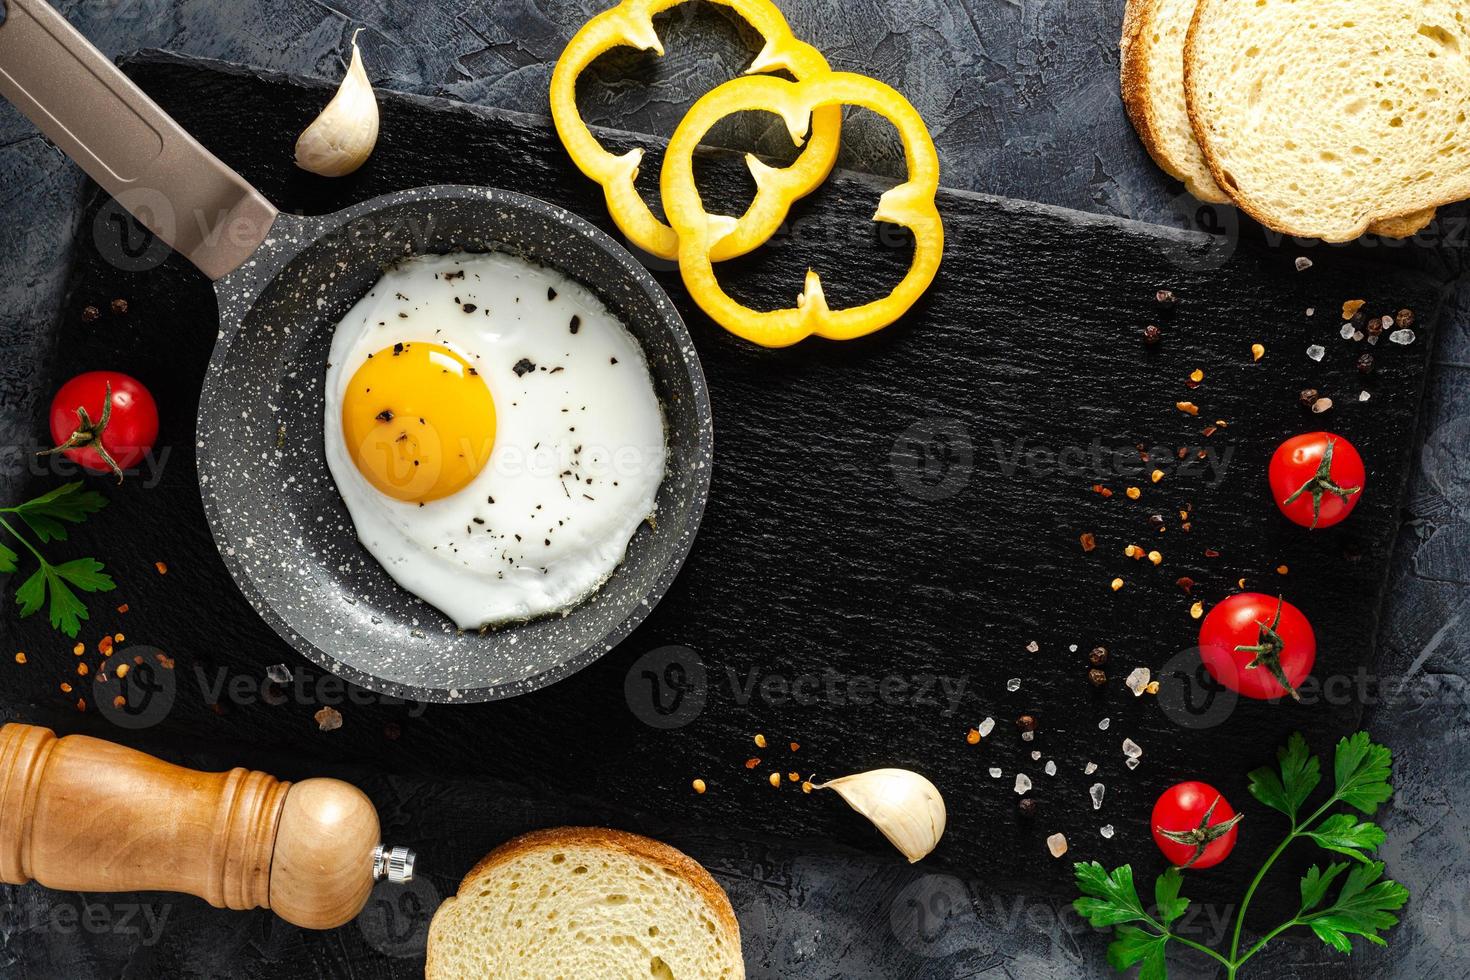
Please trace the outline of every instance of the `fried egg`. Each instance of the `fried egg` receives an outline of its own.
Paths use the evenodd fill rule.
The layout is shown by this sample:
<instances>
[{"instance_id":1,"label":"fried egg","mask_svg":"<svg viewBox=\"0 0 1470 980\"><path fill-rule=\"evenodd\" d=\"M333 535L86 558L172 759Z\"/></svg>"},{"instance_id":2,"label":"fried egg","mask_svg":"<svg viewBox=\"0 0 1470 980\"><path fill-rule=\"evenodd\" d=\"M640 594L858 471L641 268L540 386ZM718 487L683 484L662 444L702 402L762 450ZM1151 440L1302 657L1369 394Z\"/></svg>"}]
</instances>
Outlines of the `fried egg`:
<instances>
[{"instance_id":1,"label":"fried egg","mask_svg":"<svg viewBox=\"0 0 1470 980\"><path fill-rule=\"evenodd\" d=\"M326 375L325 444L328 467L363 545L400 585L468 629L566 611L596 591L623 559L638 525L653 515L667 457L664 423L644 354L625 326L586 288L553 270L504 253L415 256L392 267L336 326Z\"/></svg>"}]
</instances>

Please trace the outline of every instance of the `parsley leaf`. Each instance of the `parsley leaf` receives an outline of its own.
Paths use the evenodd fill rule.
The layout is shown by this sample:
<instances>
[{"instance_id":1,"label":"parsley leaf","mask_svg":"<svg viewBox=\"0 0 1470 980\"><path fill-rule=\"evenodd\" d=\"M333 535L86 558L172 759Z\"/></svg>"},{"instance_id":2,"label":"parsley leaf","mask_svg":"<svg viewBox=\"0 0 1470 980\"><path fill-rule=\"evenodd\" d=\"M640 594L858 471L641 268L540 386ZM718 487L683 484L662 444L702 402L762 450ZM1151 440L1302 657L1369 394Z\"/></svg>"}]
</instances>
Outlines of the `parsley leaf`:
<instances>
[{"instance_id":1,"label":"parsley leaf","mask_svg":"<svg viewBox=\"0 0 1470 980\"><path fill-rule=\"evenodd\" d=\"M1262 803L1286 815L1294 822L1302 806L1321 780L1319 761L1309 750L1304 737L1298 732L1291 736L1286 746L1278 750L1279 773L1268 766L1252 771L1249 775L1251 793Z\"/></svg>"},{"instance_id":2,"label":"parsley leaf","mask_svg":"<svg viewBox=\"0 0 1470 980\"><path fill-rule=\"evenodd\" d=\"M1382 861L1356 865L1349 871L1336 900L1330 908L1301 917L1303 922L1325 943L1343 953L1351 952L1350 935L1361 936L1378 945L1387 945L1378 933L1397 924L1399 918L1392 913L1401 908L1408 899L1407 888L1391 880L1381 880L1384 870Z\"/></svg>"},{"instance_id":3,"label":"parsley leaf","mask_svg":"<svg viewBox=\"0 0 1470 980\"><path fill-rule=\"evenodd\" d=\"M1314 864L1302 879L1300 886L1302 901L1299 915L1310 911L1320 905L1333 881L1350 866L1345 862L1334 862L1324 871Z\"/></svg>"},{"instance_id":4,"label":"parsley leaf","mask_svg":"<svg viewBox=\"0 0 1470 980\"><path fill-rule=\"evenodd\" d=\"M1350 813L1337 813L1326 819L1315 830L1304 834L1323 848L1345 854L1365 863L1370 861L1364 852L1371 852L1384 842L1386 836L1383 830L1375 824L1357 821Z\"/></svg>"},{"instance_id":5,"label":"parsley leaf","mask_svg":"<svg viewBox=\"0 0 1470 980\"><path fill-rule=\"evenodd\" d=\"M105 592L115 588L115 583L95 558L74 559L54 566L4 516L17 515L42 543L67 540L67 524L79 524L106 505L106 499L99 493L82 489L80 481L64 485L17 506L0 508L0 527L18 540L37 558L40 567L15 591L21 617L33 615L49 602L48 613L51 626L73 639L88 616L85 605L73 589L86 593ZM16 571L19 553L0 544L0 573Z\"/></svg>"},{"instance_id":6,"label":"parsley leaf","mask_svg":"<svg viewBox=\"0 0 1470 980\"><path fill-rule=\"evenodd\" d=\"M51 626L74 639L79 631L81 622L89 617L85 606L51 565L42 568L49 589L50 601L48 612Z\"/></svg>"},{"instance_id":7,"label":"parsley leaf","mask_svg":"<svg viewBox=\"0 0 1470 980\"><path fill-rule=\"evenodd\" d=\"M1074 909L1094 926L1099 928L1130 922L1148 922L1149 917L1140 900L1134 883L1131 865L1122 865L1110 875L1100 863L1094 861L1085 863L1079 862L1074 865L1077 886L1084 896L1072 902Z\"/></svg>"},{"instance_id":8,"label":"parsley leaf","mask_svg":"<svg viewBox=\"0 0 1470 980\"><path fill-rule=\"evenodd\" d=\"M1123 925L1116 928L1116 938L1108 945L1107 956L1109 964L1118 970L1124 970L1136 964L1142 963L1137 980L1166 980L1167 974L1165 951L1171 936L1156 934L1133 926Z\"/></svg>"},{"instance_id":9,"label":"parsley leaf","mask_svg":"<svg viewBox=\"0 0 1470 980\"><path fill-rule=\"evenodd\" d=\"M1155 880L1155 891L1156 913L1161 924L1167 927L1183 915L1190 905L1189 900L1180 896L1182 876L1178 867L1171 866Z\"/></svg>"},{"instance_id":10,"label":"parsley leaf","mask_svg":"<svg viewBox=\"0 0 1470 980\"><path fill-rule=\"evenodd\" d=\"M19 614L22 618L31 615L40 609L44 603L46 591L46 576L44 567L36 570L16 591L16 600L20 608Z\"/></svg>"},{"instance_id":11,"label":"parsley leaf","mask_svg":"<svg viewBox=\"0 0 1470 980\"><path fill-rule=\"evenodd\" d=\"M1372 742L1365 730L1339 740L1334 761L1334 776L1336 784L1336 797L1370 817L1393 793L1388 780L1391 774L1391 751L1386 747Z\"/></svg>"},{"instance_id":12,"label":"parsley leaf","mask_svg":"<svg viewBox=\"0 0 1470 980\"><path fill-rule=\"evenodd\" d=\"M103 564L92 558L81 558L64 563L54 568L56 574L78 589L90 593L112 591L116 586L111 577L105 573Z\"/></svg>"},{"instance_id":13,"label":"parsley leaf","mask_svg":"<svg viewBox=\"0 0 1470 980\"><path fill-rule=\"evenodd\" d=\"M20 516L43 543L67 540L67 532L63 523L80 524L89 515L98 511L106 505L106 500L99 492L82 490L83 484L79 481L74 481L10 509Z\"/></svg>"}]
</instances>

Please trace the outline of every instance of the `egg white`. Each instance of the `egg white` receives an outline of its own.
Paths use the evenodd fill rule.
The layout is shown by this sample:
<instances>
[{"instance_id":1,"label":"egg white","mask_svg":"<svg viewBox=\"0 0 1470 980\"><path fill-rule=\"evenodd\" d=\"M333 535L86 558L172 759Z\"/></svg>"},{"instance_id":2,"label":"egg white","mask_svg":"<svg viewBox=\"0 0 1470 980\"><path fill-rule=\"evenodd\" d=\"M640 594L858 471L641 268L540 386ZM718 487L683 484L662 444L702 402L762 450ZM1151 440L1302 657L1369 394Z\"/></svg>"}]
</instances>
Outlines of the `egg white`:
<instances>
[{"instance_id":1,"label":"egg white","mask_svg":"<svg viewBox=\"0 0 1470 980\"><path fill-rule=\"evenodd\" d=\"M664 423L643 352L627 329L590 291L555 271L504 253L413 256L391 268L335 327L326 379L325 444L328 466L361 542L401 587L432 604L465 630L565 611L593 593L618 567L639 524L653 515L667 457ZM341 407L348 382L369 355L400 342L438 343L463 356L490 388L497 415L495 442L489 462L462 491L424 504L385 497L361 474L344 444Z\"/></svg>"}]
</instances>

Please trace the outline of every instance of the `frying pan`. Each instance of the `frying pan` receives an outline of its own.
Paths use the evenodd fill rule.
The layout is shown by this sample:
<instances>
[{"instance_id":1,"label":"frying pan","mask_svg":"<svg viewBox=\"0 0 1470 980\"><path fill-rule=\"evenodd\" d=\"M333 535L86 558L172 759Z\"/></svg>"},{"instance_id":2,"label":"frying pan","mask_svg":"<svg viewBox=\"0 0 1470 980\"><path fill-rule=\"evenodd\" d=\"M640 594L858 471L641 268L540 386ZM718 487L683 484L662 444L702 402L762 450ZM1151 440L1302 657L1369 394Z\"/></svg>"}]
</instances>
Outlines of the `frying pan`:
<instances>
[{"instance_id":1,"label":"frying pan","mask_svg":"<svg viewBox=\"0 0 1470 980\"><path fill-rule=\"evenodd\" d=\"M534 690L578 670L609 650L641 622L671 583L693 542L708 494L713 426L702 370L684 324L665 293L632 256L589 223L549 204L498 189L437 185L380 196L323 218L281 214L249 184L185 133L43 0L10 0L0 31L0 92L134 216L214 281L221 323L202 391L196 436L198 479L214 542L243 594L279 635L315 663L362 687L408 699L440 702L493 700ZM410 254L457 251L510 251L559 270L592 289L642 345L666 419L668 458L654 525L641 525L623 562L598 593L566 614L477 633L458 631L446 617L405 591L358 545L352 523L327 471L323 445L324 379L332 327L392 263Z\"/></svg>"}]
</instances>

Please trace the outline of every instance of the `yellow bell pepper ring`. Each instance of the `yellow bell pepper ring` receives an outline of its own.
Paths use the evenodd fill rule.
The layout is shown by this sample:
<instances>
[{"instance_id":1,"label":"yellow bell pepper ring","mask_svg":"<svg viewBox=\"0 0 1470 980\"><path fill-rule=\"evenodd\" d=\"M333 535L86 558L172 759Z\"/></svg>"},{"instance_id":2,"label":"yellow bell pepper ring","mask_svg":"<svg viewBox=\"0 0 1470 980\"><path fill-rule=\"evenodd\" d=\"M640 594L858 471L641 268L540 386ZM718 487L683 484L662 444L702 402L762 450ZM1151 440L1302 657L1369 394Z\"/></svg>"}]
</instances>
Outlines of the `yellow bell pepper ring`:
<instances>
[{"instance_id":1,"label":"yellow bell pepper ring","mask_svg":"<svg viewBox=\"0 0 1470 980\"><path fill-rule=\"evenodd\" d=\"M555 127L571 159L585 175L602 186L612 221L631 242L648 253L672 261L679 247L674 231L655 216L634 187L644 149L637 148L620 155L609 152L597 141L577 111L575 87L577 78L598 56L615 47L628 46L663 54L664 49L654 29L652 17L686 0L623 0L618 5L593 17L573 36L555 66L550 86L550 104ZM841 124L840 106L822 109L811 121L812 138L809 146L789 168L772 168L749 153L745 158L757 188L750 207L710 256L715 262L747 253L767 241L785 219L788 205L826 180L837 155ZM826 59L813 47L795 38L779 9L769 0L716 0L741 16L764 38L764 46L746 73L786 70L795 78L819 77L830 70Z\"/></svg>"},{"instance_id":2,"label":"yellow bell pepper ring","mask_svg":"<svg viewBox=\"0 0 1470 980\"><path fill-rule=\"evenodd\" d=\"M687 291L704 312L730 332L765 347L786 347L812 335L843 341L869 334L894 322L916 302L932 282L942 258L945 232L935 201L940 169L934 144L918 111L896 90L867 76L839 72L792 82L776 76L750 76L726 82L699 99L678 126L668 146L661 173L662 202L677 237L679 266ZM762 110L779 113L797 144L805 137L808 118L818 109L845 105L865 107L893 122L902 140L908 172L907 180L882 194L873 220L906 226L914 236L914 253L908 272L889 296L860 306L833 310L827 304L818 275L809 270L796 307L766 312L753 310L732 299L719 284L712 265L712 253L737 224L730 217L706 213L694 181L693 151L715 123L733 112Z\"/></svg>"}]
</instances>

